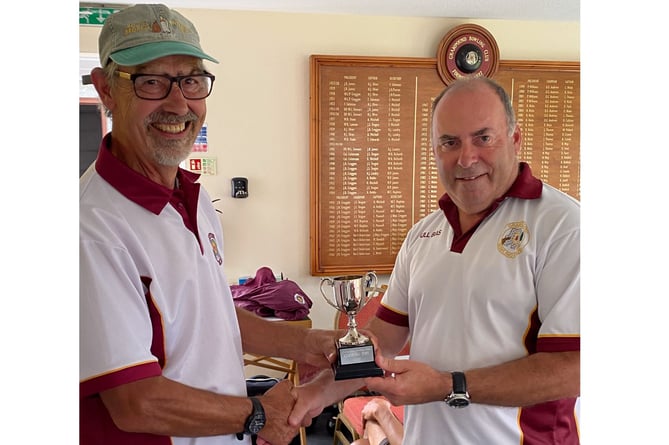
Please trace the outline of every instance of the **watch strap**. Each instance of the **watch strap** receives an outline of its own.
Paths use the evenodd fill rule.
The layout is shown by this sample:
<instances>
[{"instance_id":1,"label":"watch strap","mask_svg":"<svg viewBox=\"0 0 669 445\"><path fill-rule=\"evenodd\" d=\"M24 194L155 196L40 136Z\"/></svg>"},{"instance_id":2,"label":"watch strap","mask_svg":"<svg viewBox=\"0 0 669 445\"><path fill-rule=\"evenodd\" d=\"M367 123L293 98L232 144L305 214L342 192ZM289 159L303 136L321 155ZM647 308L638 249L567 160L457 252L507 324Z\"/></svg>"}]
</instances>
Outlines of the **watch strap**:
<instances>
[{"instance_id":1,"label":"watch strap","mask_svg":"<svg viewBox=\"0 0 669 445\"><path fill-rule=\"evenodd\" d=\"M452 394L467 394L467 389L466 380L464 372L452 372Z\"/></svg>"}]
</instances>

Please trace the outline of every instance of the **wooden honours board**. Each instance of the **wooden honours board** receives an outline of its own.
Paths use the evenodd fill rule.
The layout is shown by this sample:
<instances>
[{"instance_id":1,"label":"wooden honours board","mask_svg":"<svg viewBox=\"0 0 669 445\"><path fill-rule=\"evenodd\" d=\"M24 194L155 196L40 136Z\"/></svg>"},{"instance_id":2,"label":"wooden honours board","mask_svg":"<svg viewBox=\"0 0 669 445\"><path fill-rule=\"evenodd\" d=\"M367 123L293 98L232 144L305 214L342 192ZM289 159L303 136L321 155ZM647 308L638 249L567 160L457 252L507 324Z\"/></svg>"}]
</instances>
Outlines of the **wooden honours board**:
<instances>
[{"instance_id":1,"label":"wooden honours board","mask_svg":"<svg viewBox=\"0 0 669 445\"><path fill-rule=\"evenodd\" d=\"M316 275L332 275L373 271L382 274L392 272L396 255L410 227L421 218L438 208L438 199L444 192L438 178L431 151L431 103L445 86L438 73L436 59L312 55L311 60L311 185L311 274ZM500 61L499 69L493 78L503 85L511 96L523 136L520 158L529 163L535 176L579 199L580 176L579 161L580 66L578 62L544 62Z\"/></svg>"}]
</instances>

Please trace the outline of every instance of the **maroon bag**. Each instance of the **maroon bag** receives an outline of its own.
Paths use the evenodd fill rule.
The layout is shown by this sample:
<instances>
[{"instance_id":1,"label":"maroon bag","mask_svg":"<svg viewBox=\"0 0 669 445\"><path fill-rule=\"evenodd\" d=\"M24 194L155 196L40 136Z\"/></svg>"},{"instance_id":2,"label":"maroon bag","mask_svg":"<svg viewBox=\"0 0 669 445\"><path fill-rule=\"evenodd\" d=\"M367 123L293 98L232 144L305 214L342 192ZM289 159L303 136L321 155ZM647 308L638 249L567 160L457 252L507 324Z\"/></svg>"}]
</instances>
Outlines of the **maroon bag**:
<instances>
[{"instance_id":1,"label":"maroon bag","mask_svg":"<svg viewBox=\"0 0 669 445\"><path fill-rule=\"evenodd\" d=\"M262 317L276 317L286 320L302 320L308 317L312 302L303 290L294 282L290 280L276 281L275 275L269 267L261 267L256 273L255 277L248 280L243 284L230 286L235 305L252 312Z\"/></svg>"}]
</instances>

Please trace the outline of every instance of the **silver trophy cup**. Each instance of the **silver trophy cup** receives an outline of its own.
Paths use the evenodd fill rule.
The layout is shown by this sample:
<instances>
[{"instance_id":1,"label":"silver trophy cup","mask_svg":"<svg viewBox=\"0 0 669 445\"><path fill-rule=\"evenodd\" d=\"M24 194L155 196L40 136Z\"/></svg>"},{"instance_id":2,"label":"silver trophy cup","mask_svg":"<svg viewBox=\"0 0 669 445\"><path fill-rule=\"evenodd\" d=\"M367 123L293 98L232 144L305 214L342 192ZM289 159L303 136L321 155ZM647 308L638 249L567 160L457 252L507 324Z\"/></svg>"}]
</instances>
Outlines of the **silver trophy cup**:
<instances>
[{"instance_id":1,"label":"silver trophy cup","mask_svg":"<svg viewBox=\"0 0 669 445\"><path fill-rule=\"evenodd\" d=\"M333 366L335 373L335 380L339 380L372 376L383 375L383 371L375 364L373 344L369 338L358 332L355 317L371 298L375 297L384 290L377 287L378 279L374 272L369 272L362 276L358 275L342 276L331 278L323 278L320 285L320 291L326 302L339 311L347 315L348 319L348 329L346 335L337 341L337 361ZM326 286L332 289L332 298L328 297L325 290Z\"/></svg>"}]
</instances>

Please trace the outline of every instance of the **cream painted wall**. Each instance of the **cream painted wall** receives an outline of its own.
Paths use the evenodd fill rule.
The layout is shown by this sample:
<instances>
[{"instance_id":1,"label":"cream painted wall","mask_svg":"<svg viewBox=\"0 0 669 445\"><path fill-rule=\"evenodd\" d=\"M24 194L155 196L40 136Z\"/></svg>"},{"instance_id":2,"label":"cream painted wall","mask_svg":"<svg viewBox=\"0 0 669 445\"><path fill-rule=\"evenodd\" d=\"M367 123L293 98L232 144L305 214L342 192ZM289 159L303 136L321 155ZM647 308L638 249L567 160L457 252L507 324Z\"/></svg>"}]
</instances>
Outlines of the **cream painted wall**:
<instances>
[{"instance_id":1,"label":"cream painted wall","mask_svg":"<svg viewBox=\"0 0 669 445\"><path fill-rule=\"evenodd\" d=\"M311 316L315 327L328 328L332 326L335 312L319 294L320 278L310 276L309 211L309 55L314 54L418 57L435 57L440 40L452 27L465 23L476 23L486 28L496 38L503 59L579 61L579 22L538 22L385 17L246 12L196 9L180 9L198 27L203 48L222 63L208 66L216 76L214 91L208 102L209 156L217 158L218 175L203 176L201 180L213 198L222 198L216 205L223 213L221 217L224 233L225 270L231 282L241 275L252 275L260 266L268 266L300 284L313 301ZM96 53L99 28L80 26L80 52ZM249 179L249 199L230 198L230 178L243 175Z\"/></svg>"}]
</instances>

